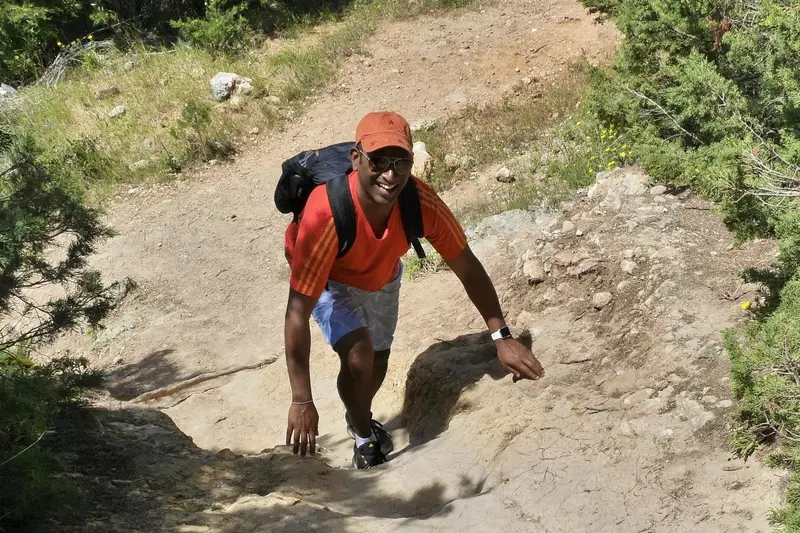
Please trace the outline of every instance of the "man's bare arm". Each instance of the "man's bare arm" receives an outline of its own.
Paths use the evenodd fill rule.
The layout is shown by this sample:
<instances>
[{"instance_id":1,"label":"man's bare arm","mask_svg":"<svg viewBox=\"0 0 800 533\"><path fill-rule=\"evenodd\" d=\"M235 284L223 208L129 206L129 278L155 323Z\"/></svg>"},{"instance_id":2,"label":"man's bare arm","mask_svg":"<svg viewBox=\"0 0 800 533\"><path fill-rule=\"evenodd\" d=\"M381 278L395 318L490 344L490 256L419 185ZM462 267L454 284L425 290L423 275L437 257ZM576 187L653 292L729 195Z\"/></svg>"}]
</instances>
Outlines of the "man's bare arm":
<instances>
[{"instance_id":1,"label":"man's bare arm","mask_svg":"<svg viewBox=\"0 0 800 533\"><path fill-rule=\"evenodd\" d=\"M314 455L318 430L318 415L313 400L310 375L310 327L309 322L316 300L290 289L285 318L285 328L284 335L287 366L292 393L292 404L289 411L286 438L286 445L293 445L293 452L304 456L307 450Z\"/></svg>"},{"instance_id":2,"label":"man's bare arm","mask_svg":"<svg viewBox=\"0 0 800 533\"><path fill-rule=\"evenodd\" d=\"M494 332L506 325L494 285L481 263L468 246L456 259L446 262L459 279L472 302L484 319L490 331ZM501 363L518 378L523 377L536 380L543 376L544 372L540 363L529 350L514 339L500 339L495 342Z\"/></svg>"}]
</instances>

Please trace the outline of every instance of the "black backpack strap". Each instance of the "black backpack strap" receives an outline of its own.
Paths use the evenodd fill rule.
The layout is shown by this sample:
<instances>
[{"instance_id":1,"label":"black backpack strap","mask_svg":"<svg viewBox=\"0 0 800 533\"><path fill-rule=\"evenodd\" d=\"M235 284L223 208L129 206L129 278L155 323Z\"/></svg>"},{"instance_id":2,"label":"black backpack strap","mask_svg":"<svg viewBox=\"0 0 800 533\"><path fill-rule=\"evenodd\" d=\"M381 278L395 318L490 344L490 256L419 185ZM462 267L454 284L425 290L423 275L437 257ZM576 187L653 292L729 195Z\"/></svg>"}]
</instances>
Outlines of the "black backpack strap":
<instances>
[{"instance_id":1,"label":"black backpack strap","mask_svg":"<svg viewBox=\"0 0 800 533\"><path fill-rule=\"evenodd\" d=\"M401 192L399 198L402 222L406 236L410 244L414 247L415 251L420 259L424 259L426 255L419 239L424 237L424 229L419 195L415 180L412 175L409 179L406 185Z\"/></svg>"},{"instance_id":2,"label":"black backpack strap","mask_svg":"<svg viewBox=\"0 0 800 533\"><path fill-rule=\"evenodd\" d=\"M337 257L341 257L346 254L353 245L356 235L356 229L357 221L354 203L350 189L348 175L345 174L337 178L329 180L326 184L326 188L332 213L338 236L339 248Z\"/></svg>"}]
</instances>

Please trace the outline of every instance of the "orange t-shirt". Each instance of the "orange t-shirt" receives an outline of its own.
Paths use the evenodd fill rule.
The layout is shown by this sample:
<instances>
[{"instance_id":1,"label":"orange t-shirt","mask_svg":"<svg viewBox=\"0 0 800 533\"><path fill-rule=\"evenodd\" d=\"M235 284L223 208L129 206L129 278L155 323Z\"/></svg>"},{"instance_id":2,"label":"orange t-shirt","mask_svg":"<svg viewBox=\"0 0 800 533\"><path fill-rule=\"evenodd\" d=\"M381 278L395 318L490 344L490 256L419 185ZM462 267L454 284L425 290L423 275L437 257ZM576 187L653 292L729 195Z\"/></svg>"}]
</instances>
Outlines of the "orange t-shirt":
<instances>
[{"instance_id":1,"label":"orange t-shirt","mask_svg":"<svg viewBox=\"0 0 800 533\"><path fill-rule=\"evenodd\" d=\"M320 297L328 278L372 293L380 289L396 275L400 258L411 248L404 233L398 200L392 210L386 230L380 238L376 237L360 207L357 192L357 172L353 171L348 177L356 212L357 226L355 242L343 258L336 258L339 245L334 221L325 186L318 186L312 192L297 222L292 221L285 233L285 256L291 267L290 287L300 293L315 298ZM454 259L466 248L467 240L464 231L450 210L433 189L416 178L410 177L416 180L422 212L424 236L445 260Z\"/></svg>"}]
</instances>

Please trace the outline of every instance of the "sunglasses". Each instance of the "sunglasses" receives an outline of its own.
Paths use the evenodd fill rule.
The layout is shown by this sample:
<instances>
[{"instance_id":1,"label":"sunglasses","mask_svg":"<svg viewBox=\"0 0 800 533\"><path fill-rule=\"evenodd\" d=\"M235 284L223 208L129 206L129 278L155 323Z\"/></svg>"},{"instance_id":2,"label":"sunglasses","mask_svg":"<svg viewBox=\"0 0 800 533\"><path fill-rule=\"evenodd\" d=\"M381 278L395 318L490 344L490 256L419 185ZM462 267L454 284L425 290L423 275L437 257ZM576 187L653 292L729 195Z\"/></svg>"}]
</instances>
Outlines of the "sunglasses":
<instances>
[{"instance_id":1,"label":"sunglasses","mask_svg":"<svg viewBox=\"0 0 800 533\"><path fill-rule=\"evenodd\" d=\"M356 148L368 161L373 169L378 172L382 173L386 171L391 167L399 174L404 175L411 172L413 165L413 161L407 158L390 158L382 156L370 156L360 148Z\"/></svg>"}]
</instances>

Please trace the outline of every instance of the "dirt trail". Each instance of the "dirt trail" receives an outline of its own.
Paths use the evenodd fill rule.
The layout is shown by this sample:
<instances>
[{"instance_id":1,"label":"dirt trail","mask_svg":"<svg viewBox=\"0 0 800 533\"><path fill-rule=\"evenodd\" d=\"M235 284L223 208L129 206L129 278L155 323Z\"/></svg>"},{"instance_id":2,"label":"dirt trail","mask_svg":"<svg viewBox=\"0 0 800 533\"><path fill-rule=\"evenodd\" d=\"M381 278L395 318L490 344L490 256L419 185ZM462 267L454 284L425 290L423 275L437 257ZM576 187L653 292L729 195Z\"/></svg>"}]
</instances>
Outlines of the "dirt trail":
<instances>
[{"instance_id":1,"label":"dirt trail","mask_svg":"<svg viewBox=\"0 0 800 533\"><path fill-rule=\"evenodd\" d=\"M276 216L271 197L280 161L301 149L350 138L360 116L377 108L394 108L413 122L435 119L467 103L493 100L526 76L538 78L544 88L566 63L584 55L602 59L612 54L618 36L610 25L599 25L576 3L554 0L540 3L514 1L480 10L398 24L383 29L368 47L369 57L351 57L335 85L311 105L305 117L285 131L263 139L230 166L208 168L195 178L172 185L133 189L114 204L110 222L121 234L104 246L95 262L109 279L131 276L139 284L97 339L70 339L61 346L88 353L112 375L110 406L132 412L126 402L146 392L210 372L277 358L277 363L223 377L144 404L136 416L111 415L108 457L125 456L135 490L126 492L129 512L114 517L117 530L222 531L498 531L767 531L765 510L780 502L779 477L752 462L729 461L723 427L730 410L726 357L719 345L719 332L738 317L736 268L769 255L765 244L735 251L719 219L691 197L648 193L645 176L621 172L609 175L558 213L508 212L470 228L471 243L495 280L516 331L529 330L534 349L549 371L544 382L514 384L501 370L479 317L452 273L440 272L404 285L397 339L386 383L376 400L375 413L394 434L397 450L388 465L366 473L346 469L352 451L335 385L338 362L312 327L312 383L321 417L321 457L301 460L282 449L289 389L282 354L282 329L288 274L281 246L287 219ZM543 282L531 286L524 272L541 267ZM482 185L480 179L445 195L448 200ZM613 295L605 306L592 303L604 291ZM160 408L175 424L153 412Z\"/></svg>"}]
</instances>

